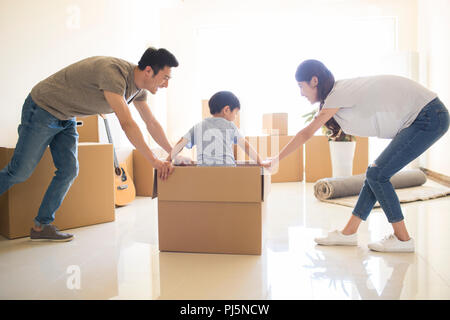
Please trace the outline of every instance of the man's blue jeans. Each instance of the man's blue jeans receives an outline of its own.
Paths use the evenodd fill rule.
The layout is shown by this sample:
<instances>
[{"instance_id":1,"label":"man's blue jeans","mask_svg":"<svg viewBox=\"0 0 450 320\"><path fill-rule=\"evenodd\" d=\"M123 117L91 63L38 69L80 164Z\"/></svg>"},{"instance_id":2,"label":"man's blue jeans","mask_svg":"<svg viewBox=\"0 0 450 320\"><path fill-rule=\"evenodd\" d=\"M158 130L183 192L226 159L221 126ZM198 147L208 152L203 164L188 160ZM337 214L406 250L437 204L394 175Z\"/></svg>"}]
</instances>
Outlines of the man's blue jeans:
<instances>
[{"instance_id":1,"label":"man's blue jeans","mask_svg":"<svg viewBox=\"0 0 450 320\"><path fill-rule=\"evenodd\" d=\"M448 131L449 123L449 112L438 98L436 98L424 107L410 126L402 130L395 136L391 142L375 161L373 165L369 166L366 173L366 177L356 205L353 211L353 215L366 220L377 200L386 215L389 222L394 223L401 221L404 219L400 206L400 202L390 181L392 176L424 152L435 142Z\"/></svg>"},{"instance_id":2,"label":"man's blue jeans","mask_svg":"<svg viewBox=\"0 0 450 320\"><path fill-rule=\"evenodd\" d=\"M50 146L50 150L52 155L54 164L57 170L46 192L35 220L35 225L39 226L52 223L55 217L55 213L61 204L72 183L78 174L78 151L77 147L78 141L78 134L76 128L76 122L75 118L63 121L58 119L37 105L29 95L26 99L22 111L21 123L18 128L19 138L12 158L8 165L0 171L0 194L2 194L15 184L27 180L33 172L42 157L45 150Z\"/></svg>"}]
</instances>

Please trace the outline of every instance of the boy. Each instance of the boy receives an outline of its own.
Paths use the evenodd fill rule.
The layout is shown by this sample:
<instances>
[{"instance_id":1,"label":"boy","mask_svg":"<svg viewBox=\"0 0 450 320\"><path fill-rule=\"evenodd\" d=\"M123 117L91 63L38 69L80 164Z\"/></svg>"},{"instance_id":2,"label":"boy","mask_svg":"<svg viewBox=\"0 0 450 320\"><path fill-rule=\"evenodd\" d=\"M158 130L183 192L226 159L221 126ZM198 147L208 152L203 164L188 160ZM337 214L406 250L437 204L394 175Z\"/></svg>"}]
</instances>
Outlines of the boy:
<instances>
[{"instance_id":1,"label":"boy","mask_svg":"<svg viewBox=\"0 0 450 320\"><path fill-rule=\"evenodd\" d=\"M185 147L191 148L197 144L197 164L200 166L236 166L233 149L233 144L237 144L260 166L261 160L256 152L243 137L233 122L237 114L240 110L240 103L237 97L232 93L228 91L220 91L213 95L209 101L209 106L212 117L205 119L190 129L188 133L173 147L172 151L167 160L175 159L176 155Z\"/></svg>"}]
</instances>

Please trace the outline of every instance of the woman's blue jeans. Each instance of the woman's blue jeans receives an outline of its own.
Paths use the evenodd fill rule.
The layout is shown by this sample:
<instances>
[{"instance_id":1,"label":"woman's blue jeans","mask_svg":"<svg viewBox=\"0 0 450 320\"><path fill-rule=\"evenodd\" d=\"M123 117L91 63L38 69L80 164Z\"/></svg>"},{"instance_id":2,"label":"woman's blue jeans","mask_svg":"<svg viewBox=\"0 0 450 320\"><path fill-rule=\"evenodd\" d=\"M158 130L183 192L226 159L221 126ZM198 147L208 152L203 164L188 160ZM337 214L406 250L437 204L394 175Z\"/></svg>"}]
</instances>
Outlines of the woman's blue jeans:
<instances>
[{"instance_id":1,"label":"woman's blue jeans","mask_svg":"<svg viewBox=\"0 0 450 320\"><path fill-rule=\"evenodd\" d=\"M49 145L54 164L57 170L47 190L43 199L37 215L34 221L37 226L49 224L53 222L55 217L55 213L61 204L72 183L78 174L78 151L77 147L78 141L78 134L76 128L76 122L75 118L68 120L60 120L38 106L29 95L26 99L22 111L21 123L18 128L19 138L12 158L7 166L0 171L0 194L2 194L15 184L25 181L30 177L43 155Z\"/></svg>"},{"instance_id":2,"label":"woman's blue jeans","mask_svg":"<svg viewBox=\"0 0 450 320\"><path fill-rule=\"evenodd\" d=\"M353 211L353 215L366 220L377 200L386 215L389 222L394 223L404 220L399 200L391 183L390 178L404 167L423 153L435 142L447 132L449 125L449 112L437 97L425 106L411 125L398 133L387 147L367 170L365 180L356 205Z\"/></svg>"}]
</instances>

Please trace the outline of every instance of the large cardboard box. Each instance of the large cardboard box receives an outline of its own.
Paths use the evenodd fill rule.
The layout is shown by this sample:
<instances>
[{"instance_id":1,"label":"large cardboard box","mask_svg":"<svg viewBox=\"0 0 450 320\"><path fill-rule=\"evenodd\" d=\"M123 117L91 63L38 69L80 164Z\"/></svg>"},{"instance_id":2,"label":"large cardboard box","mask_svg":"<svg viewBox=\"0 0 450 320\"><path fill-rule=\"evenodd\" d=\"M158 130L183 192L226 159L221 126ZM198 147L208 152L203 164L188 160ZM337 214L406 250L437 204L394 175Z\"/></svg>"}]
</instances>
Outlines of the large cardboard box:
<instances>
[{"instance_id":1,"label":"large cardboard box","mask_svg":"<svg viewBox=\"0 0 450 320\"><path fill-rule=\"evenodd\" d=\"M208 104L209 100L202 100L202 120L206 118L212 117L211 113L210 112L209 106ZM240 128L240 112L238 112L236 117L234 121L232 122L238 127L236 128Z\"/></svg>"},{"instance_id":2,"label":"large cardboard box","mask_svg":"<svg viewBox=\"0 0 450 320\"><path fill-rule=\"evenodd\" d=\"M66 196L60 208L56 213L54 224L61 230L114 221L115 217L114 194L113 150L111 144L80 143L78 148L79 160L79 174ZM0 233L9 239L28 236L46 190L54 175L55 169L49 149L48 148L30 178L24 182L13 186L0 197ZM0 148L0 167L4 168L9 162L14 152L14 148Z\"/></svg>"},{"instance_id":3,"label":"large cardboard box","mask_svg":"<svg viewBox=\"0 0 450 320\"><path fill-rule=\"evenodd\" d=\"M77 117L77 129L79 136L79 142L100 142L99 131L99 119L98 115L91 115L93 116L81 117Z\"/></svg>"},{"instance_id":4,"label":"large cardboard box","mask_svg":"<svg viewBox=\"0 0 450 320\"><path fill-rule=\"evenodd\" d=\"M133 165L134 183L136 191L136 196L144 196L151 197L153 194L153 185L154 169L150 163L138 150L134 149L133 152Z\"/></svg>"},{"instance_id":5,"label":"large cardboard box","mask_svg":"<svg viewBox=\"0 0 450 320\"><path fill-rule=\"evenodd\" d=\"M270 175L264 175L262 167L245 164L234 167L199 167L195 166L177 167L168 180L164 181L160 180L155 172L154 179L155 186L153 197L158 197L158 215L159 249L165 251L241 254L251 254L260 255L263 247L266 202L270 187Z\"/></svg>"},{"instance_id":6,"label":"large cardboard box","mask_svg":"<svg viewBox=\"0 0 450 320\"><path fill-rule=\"evenodd\" d=\"M305 149L305 168L306 182L315 182L318 180L323 178L332 177L332 168L330 150L327 136L314 136L306 142ZM355 153L353 163L353 175L361 174L366 172L368 165L368 137L356 137L356 142Z\"/></svg>"},{"instance_id":7,"label":"large cardboard box","mask_svg":"<svg viewBox=\"0 0 450 320\"><path fill-rule=\"evenodd\" d=\"M296 182L303 181L303 145L301 147L282 160L276 170L272 173L271 182L275 183L286 182ZM272 135L274 136L251 136L245 138L249 143L258 153L263 160L268 157L276 156L289 142L295 136ZM238 161L246 160L246 161L250 160L247 154L238 146L235 147L235 156Z\"/></svg>"},{"instance_id":8,"label":"large cardboard box","mask_svg":"<svg viewBox=\"0 0 450 320\"><path fill-rule=\"evenodd\" d=\"M267 114L263 114L263 124L262 128L264 134L273 135L287 135L288 133L288 113L269 113Z\"/></svg>"}]
</instances>

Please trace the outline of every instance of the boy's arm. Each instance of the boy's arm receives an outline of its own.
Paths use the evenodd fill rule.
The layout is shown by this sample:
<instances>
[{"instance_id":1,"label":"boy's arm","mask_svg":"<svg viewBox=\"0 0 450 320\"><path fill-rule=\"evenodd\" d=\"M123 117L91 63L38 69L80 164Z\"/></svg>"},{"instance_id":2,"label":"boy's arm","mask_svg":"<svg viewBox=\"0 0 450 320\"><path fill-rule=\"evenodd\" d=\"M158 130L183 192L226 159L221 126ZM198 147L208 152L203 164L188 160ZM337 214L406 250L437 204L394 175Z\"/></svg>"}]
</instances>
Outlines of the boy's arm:
<instances>
[{"instance_id":1,"label":"boy's arm","mask_svg":"<svg viewBox=\"0 0 450 320\"><path fill-rule=\"evenodd\" d=\"M262 162L258 154L254 149L248 142L244 137L238 139L238 144L252 160L256 161L256 162L259 166Z\"/></svg>"},{"instance_id":2,"label":"boy's arm","mask_svg":"<svg viewBox=\"0 0 450 320\"><path fill-rule=\"evenodd\" d=\"M181 152L183 148L187 145L188 141L187 139L183 138L182 137L172 149L171 154L170 152L166 160L168 161L172 161L176 156L179 152Z\"/></svg>"}]
</instances>

